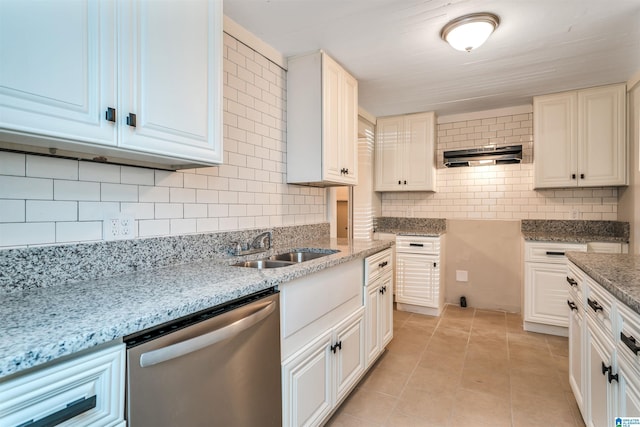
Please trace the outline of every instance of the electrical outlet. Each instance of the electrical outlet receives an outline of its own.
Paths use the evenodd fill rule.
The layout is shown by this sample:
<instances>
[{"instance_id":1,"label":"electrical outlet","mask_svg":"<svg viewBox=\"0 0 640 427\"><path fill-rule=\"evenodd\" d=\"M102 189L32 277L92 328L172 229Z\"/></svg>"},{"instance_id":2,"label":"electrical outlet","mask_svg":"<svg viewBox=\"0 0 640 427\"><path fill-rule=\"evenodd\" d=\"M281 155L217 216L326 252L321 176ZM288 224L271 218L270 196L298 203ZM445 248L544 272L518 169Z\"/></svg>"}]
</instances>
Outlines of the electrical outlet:
<instances>
[{"instance_id":1,"label":"electrical outlet","mask_svg":"<svg viewBox=\"0 0 640 427\"><path fill-rule=\"evenodd\" d=\"M134 237L134 219L132 215L124 214L113 214L106 217L103 221L103 236L104 240L115 240L130 239Z\"/></svg>"},{"instance_id":2,"label":"electrical outlet","mask_svg":"<svg viewBox=\"0 0 640 427\"><path fill-rule=\"evenodd\" d=\"M571 212L571 218L574 219L580 219L580 211L577 209L572 209Z\"/></svg>"}]
</instances>

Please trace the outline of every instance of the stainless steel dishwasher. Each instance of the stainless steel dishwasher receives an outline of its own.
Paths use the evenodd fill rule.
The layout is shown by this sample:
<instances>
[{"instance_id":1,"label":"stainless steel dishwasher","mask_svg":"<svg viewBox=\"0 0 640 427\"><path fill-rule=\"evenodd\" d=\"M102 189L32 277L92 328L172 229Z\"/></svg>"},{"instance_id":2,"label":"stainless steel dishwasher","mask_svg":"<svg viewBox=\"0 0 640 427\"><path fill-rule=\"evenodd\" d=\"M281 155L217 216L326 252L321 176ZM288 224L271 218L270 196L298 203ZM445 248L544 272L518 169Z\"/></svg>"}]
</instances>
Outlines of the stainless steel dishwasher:
<instances>
[{"instance_id":1,"label":"stainless steel dishwasher","mask_svg":"<svg viewBox=\"0 0 640 427\"><path fill-rule=\"evenodd\" d=\"M272 288L238 300L126 337L127 353L127 367L126 414L129 427L156 427L269 426L280 427L282 423L279 314L279 293Z\"/></svg>"}]
</instances>

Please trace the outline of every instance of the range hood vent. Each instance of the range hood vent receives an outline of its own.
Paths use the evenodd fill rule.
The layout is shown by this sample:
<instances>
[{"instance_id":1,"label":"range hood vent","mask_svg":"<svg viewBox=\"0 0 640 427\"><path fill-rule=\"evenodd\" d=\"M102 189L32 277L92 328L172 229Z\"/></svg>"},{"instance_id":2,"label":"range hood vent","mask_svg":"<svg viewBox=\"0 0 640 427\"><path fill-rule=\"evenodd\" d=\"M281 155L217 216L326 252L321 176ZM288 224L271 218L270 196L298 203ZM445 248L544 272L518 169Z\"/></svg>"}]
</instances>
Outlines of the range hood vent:
<instances>
[{"instance_id":1,"label":"range hood vent","mask_svg":"<svg viewBox=\"0 0 640 427\"><path fill-rule=\"evenodd\" d=\"M490 147L486 147L470 149L446 151L444 153L444 165L447 167L457 167L478 166L500 164L509 164L520 163L522 159L522 145L512 145L514 146Z\"/></svg>"}]
</instances>

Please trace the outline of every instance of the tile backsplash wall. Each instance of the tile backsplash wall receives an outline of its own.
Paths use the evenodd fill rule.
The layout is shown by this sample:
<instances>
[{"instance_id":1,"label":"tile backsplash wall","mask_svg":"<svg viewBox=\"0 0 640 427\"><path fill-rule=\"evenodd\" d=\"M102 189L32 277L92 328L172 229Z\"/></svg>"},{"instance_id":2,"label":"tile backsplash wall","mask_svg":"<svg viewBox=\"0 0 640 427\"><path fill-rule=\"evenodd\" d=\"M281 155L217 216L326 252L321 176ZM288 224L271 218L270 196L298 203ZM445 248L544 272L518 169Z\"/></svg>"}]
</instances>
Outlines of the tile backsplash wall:
<instances>
[{"instance_id":1,"label":"tile backsplash wall","mask_svg":"<svg viewBox=\"0 0 640 427\"><path fill-rule=\"evenodd\" d=\"M102 240L102 224L105 214L128 213L135 217L135 235L141 237L177 235L197 233L325 222L325 189L286 185L286 72L279 67L225 33L224 42L224 164L216 167L192 169L175 172L46 157L18 153L0 152L0 248Z\"/></svg>"},{"instance_id":2,"label":"tile backsplash wall","mask_svg":"<svg viewBox=\"0 0 640 427\"><path fill-rule=\"evenodd\" d=\"M568 220L572 219L593 220L617 220L618 189L613 187L574 189L534 190L532 154L533 135L532 124L532 113L526 113L438 124L437 130L437 151L438 161L436 193L418 192L387 192L382 195L382 216L464 219L547 219ZM442 164L443 150L471 148L490 144L499 145L523 144L523 160L522 164L453 168L445 168Z\"/></svg>"}]
</instances>

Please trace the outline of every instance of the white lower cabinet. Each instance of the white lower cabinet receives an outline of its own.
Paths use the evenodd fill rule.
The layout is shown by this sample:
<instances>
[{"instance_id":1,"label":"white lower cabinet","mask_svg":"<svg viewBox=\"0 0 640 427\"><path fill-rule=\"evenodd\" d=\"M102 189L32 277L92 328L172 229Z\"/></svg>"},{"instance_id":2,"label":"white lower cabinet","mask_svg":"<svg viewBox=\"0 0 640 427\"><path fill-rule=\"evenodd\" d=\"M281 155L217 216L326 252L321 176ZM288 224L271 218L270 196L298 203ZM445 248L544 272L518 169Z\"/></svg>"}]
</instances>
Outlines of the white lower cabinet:
<instances>
[{"instance_id":1,"label":"white lower cabinet","mask_svg":"<svg viewBox=\"0 0 640 427\"><path fill-rule=\"evenodd\" d=\"M395 293L398 310L436 316L440 315L444 305L444 283L441 277L441 272L444 271L440 254L444 249L444 236L438 237L410 236L396 236L396 272Z\"/></svg>"},{"instance_id":2,"label":"white lower cabinet","mask_svg":"<svg viewBox=\"0 0 640 427\"><path fill-rule=\"evenodd\" d=\"M124 413L125 344L118 344L34 371L0 383L0 426L17 426L38 425L45 426L62 425L66 426L125 427Z\"/></svg>"},{"instance_id":3,"label":"white lower cabinet","mask_svg":"<svg viewBox=\"0 0 640 427\"><path fill-rule=\"evenodd\" d=\"M344 321L312 342L306 345L290 358L283 363L284 426L311 426L320 425L332 411L343 399L360 378L365 368L364 335L364 308L362 308Z\"/></svg>"},{"instance_id":4,"label":"white lower cabinet","mask_svg":"<svg viewBox=\"0 0 640 427\"><path fill-rule=\"evenodd\" d=\"M615 419L619 417L640 417L640 350L640 346L636 345L636 336L640 336L640 314L634 312L589 277L581 270L573 264L569 263L570 278L576 283L571 286L568 302L574 302L577 309L571 308L569 328L569 382L587 427L616 427Z\"/></svg>"},{"instance_id":5,"label":"white lower cabinet","mask_svg":"<svg viewBox=\"0 0 640 427\"><path fill-rule=\"evenodd\" d=\"M382 352L393 337L393 251L389 249L369 257L365 261L365 312L366 338L365 342L366 366L370 367Z\"/></svg>"}]
</instances>

